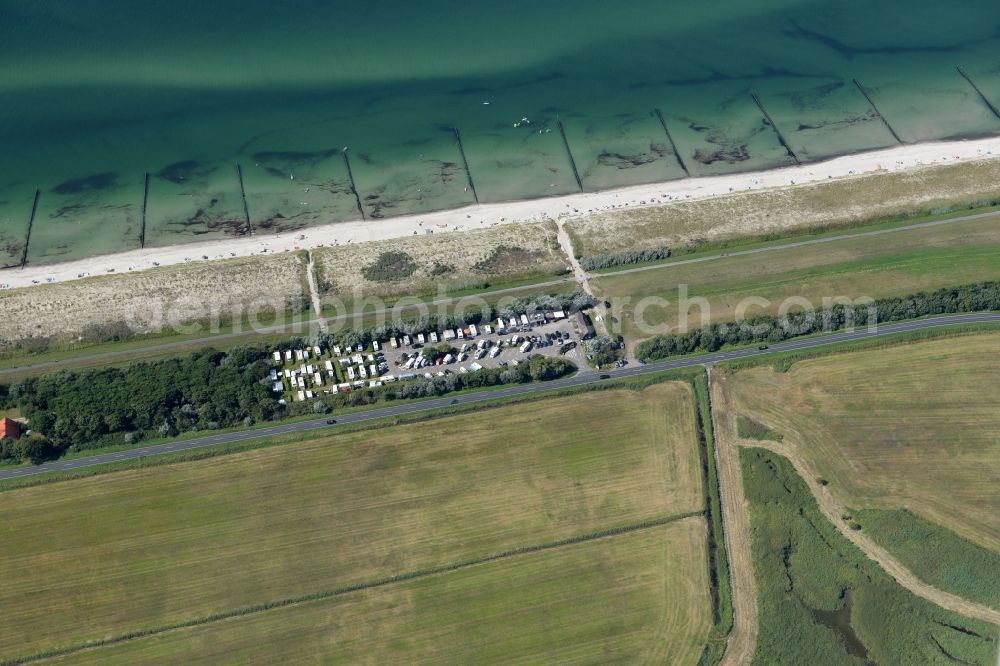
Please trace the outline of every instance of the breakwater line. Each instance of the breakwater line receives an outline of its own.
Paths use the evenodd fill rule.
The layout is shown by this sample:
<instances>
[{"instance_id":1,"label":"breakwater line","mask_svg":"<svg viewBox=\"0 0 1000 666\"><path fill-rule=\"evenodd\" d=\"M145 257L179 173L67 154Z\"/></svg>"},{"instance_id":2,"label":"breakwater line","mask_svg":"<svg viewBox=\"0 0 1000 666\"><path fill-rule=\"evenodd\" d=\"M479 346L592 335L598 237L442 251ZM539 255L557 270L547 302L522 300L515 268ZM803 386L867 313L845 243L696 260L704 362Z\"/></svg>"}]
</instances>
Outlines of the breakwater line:
<instances>
[{"instance_id":1,"label":"breakwater line","mask_svg":"<svg viewBox=\"0 0 1000 666\"><path fill-rule=\"evenodd\" d=\"M797 165L801 164L799 159L783 135L778 126L768 112L755 92L751 91L750 96L759 109L764 118L771 127L777 137L780 144L784 147L788 154L794 161Z\"/></svg>"},{"instance_id":2,"label":"breakwater line","mask_svg":"<svg viewBox=\"0 0 1000 666\"><path fill-rule=\"evenodd\" d=\"M867 91L858 79L854 78L852 80L855 85L868 102L875 113L881 120L885 126L894 138L900 145L904 145L905 143L899 136L879 109Z\"/></svg>"},{"instance_id":3,"label":"breakwater line","mask_svg":"<svg viewBox=\"0 0 1000 666\"><path fill-rule=\"evenodd\" d=\"M692 177L683 159L671 134L662 112L659 108L655 108L653 111L664 131L678 164L687 177Z\"/></svg>"},{"instance_id":4,"label":"breakwater line","mask_svg":"<svg viewBox=\"0 0 1000 666\"><path fill-rule=\"evenodd\" d=\"M961 66L956 66L957 71L971 86L974 89L981 99L996 117L1000 120L1000 111L981 90L978 86L965 71Z\"/></svg>"},{"instance_id":5,"label":"breakwater line","mask_svg":"<svg viewBox=\"0 0 1000 666\"><path fill-rule=\"evenodd\" d=\"M348 148L345 146L342 150L342 155L348 177L351 191L354 196L357 209L361 217L362 221L366 221L366 217L358 191L356 187L355 181L348 154Z\"/></svg>"},{"instance_id":6,"label":"breakwater line","mask_svg":"<svg viewBox=\"0 0 1000 666\"><path fill-rule=\"evenodd\" d=\"M40 190L36 188L30 214L28 224L25 242L23 249L21 262L20 266L22 269L27 265L29 248L33 224L37 211L40 195Z\"/></svg>"},{"instance_id":7,"label":"breakwater line","mask_svg":"<svg viewBox=\"0 0 1000 666\"><path fill-rule=\"evenodd\" d=\"M467 158L459 129L455 125L452 129L457 143L466 173L469 187L473 195L475 203L480 204Z\"/></svg>"},{"instance_id":8,"label":"breakwater line","mask_svg":"<svg viewBox=\"0 0 1000 666\"><path fill-rule=\"evenodd\" d=\"M144 181L143 198L141 210L141 225L139 238L140 244L140 249L144 249L145 245L145 240L147 216L147 210L150 178L148 170L144 174Z\"/></svg>"},{"instance_id":9,"label":"breakwater line","mask_svg":"<svg viewBox=\"0 0 1000 666\"><path fill-rule=\"evenodd\" d=\"M584 191L581 178L578 171L577 166L568 141L563 124L561 120L557 120L557 125L562 138L572 171L578 186L580 192Z\"/></svg>"},{"instance_id":10,"label":"breakwater line","mask_svg":"<svg viewBox=\"0 0 1000 666\"><path fill-rule=\"evenodd\" d=\"M240 164L236 162L236 168L240 189L242 202L246 225L246 235L253 235L253 228L251 222L247 201L245 190L244 181Z\"/></svg>"}]
</instances>

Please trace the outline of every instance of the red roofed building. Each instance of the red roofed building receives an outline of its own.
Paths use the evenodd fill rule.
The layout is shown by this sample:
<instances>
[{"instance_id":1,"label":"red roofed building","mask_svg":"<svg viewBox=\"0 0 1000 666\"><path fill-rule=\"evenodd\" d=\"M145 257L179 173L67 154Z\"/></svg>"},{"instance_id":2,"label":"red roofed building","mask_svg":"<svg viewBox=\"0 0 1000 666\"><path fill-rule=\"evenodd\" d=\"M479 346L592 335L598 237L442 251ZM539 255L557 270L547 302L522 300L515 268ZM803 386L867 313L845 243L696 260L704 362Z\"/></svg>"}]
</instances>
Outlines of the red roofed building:
<instances>
[{"instance_id":1,"label":"red roofed building","mask_svg":"<svg viewBox=\"0 0 1000 666\"><path fill-rule=\"evenodd\" d=\"M8 438L13 439L18 439L21 434L21 424L18 422L6 417L0 418L0 439Z\"/></svg>"}]
</instances>

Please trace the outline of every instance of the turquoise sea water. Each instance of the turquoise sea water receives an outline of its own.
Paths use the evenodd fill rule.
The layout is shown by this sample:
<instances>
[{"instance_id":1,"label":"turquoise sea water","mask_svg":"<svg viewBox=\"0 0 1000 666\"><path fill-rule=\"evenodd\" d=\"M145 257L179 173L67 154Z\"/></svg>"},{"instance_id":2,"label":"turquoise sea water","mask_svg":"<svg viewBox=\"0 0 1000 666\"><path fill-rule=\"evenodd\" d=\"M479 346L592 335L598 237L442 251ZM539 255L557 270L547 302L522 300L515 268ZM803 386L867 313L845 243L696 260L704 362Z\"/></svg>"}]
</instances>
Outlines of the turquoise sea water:
<instances>
[{"instance_id":1,"label":"turquoise sea water","mask_svg":"<svg viewBox=\"0 0 1000 666\"><path fill-rule=\"evenodd\" d=\"M272 233L337 221L429 211L472 203L542 196L685 177L773 167L793 162L753 98L767 110L794 155L803 162L897 143L855 82L861 85L900 139L905 142L1000 133L1000 119L955 67L960 65L994 106L1000 106L1000 6L994 0L839 2L800 0L637 0L615 3L586 0L415 3L387 0L349 3L234 0L125 3L100 0L0 1L0 265L20 264L36 191L39 195L26 258L31 264L63 261L102 253L255 232ZM237 164L241 168L249 221L244 210Z\"/></svg>"}]
</instances>

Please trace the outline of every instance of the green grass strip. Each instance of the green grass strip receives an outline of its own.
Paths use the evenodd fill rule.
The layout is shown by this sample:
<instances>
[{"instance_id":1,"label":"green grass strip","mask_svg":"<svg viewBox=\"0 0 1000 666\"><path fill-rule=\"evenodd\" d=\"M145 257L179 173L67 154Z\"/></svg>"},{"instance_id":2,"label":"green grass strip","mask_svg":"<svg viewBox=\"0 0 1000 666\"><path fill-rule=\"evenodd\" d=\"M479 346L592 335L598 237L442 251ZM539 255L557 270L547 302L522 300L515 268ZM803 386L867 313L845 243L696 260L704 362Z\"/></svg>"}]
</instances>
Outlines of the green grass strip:
<instances>
[{"instance_id":1,"label":"green grass strip","mask_svg":"<svg viewBox=\"0 0 1000 666\"><path fill-rule=\"evenodd\" d=\"M313 601L323 600L355 592L452 572L516 556L525 555L662 526L688 518L705 515L704 510L663 517L573 536L552 542L519 547L446 565L409 572L298 596L275 600L156 627L134 630L126 633L74 645L56 648L0 662L0 666L15 666L54 657L67 655L89 649L108 646L181 629L196 627L228 619L236 618Z\"/></svg>"},{"instance_id":2,"label":"green grass strip","mask_svg":"<svg viewBox=\"0 0 1000 666\"><path fill-rule=\"evenodd\" d=\"M699 372L691 379L696 398L695 404L699 451L702 466L708 528L708 562L712 601L712 625L703 650L697 666L713 666L723 659L734 622L731 589L731 581L722 514L720 488L716 463L711 398L709 390L707 374L699 368Z\"/></svg>"}]
</instances>

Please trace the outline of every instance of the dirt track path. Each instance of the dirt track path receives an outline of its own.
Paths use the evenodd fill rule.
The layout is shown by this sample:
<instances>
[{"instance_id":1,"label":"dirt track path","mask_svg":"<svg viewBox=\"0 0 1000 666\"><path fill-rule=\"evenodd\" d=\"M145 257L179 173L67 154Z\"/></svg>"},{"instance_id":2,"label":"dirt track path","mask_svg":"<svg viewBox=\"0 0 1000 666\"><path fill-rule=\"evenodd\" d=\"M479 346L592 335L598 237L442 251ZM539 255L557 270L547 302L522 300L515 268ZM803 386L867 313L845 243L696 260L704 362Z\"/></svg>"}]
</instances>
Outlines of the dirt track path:
<instances>
[{"instance_id":1,"label":"dirt track path","mask_svg":"<svg viewBox=\"0 0 1000 666\"><path fill-rule=\"evenodd\" d=\"M731 419L716 417L729 412L725 393L717 382L712 382L712 370L709 366L708 371L711 400L716 462L719 480L725 540L731 579L734 625L720 666L741 666L750 662L755 649L758 630L756 595L747 506L742 483L742 474L735 434L732 430Z\"/></svg>"},{"instance_id":2,"label":"dirt track path","mask_svg":"<svg viewBox=\"0 0 1000 666\"><path fill-rule=\"evenodd\" d=\"M327 333L329 329L327 320L322 318L322 305L316 280L315 265L313 259L312 251L307 251L307 276L313 311L316 315L319 328L323 333Z\"/></svg>"},{"instance_id":3,"label":"dirt track path","mask_svg":"<svg viewBox=\"0 0 1000 666\"><path fill-rule=\"evenodd\" d=\"M717 447L721 456L723 451L730 453L735 460L737 474L739 470L737 446L770 450L787 458L806 483L825 517L835 526L839 533L857 546L866 556L877 564L898 583L914 594L948 610L1000 626L1000 611L941 590L922 581L911 571L884 548L879 545L863 531L850 529L842 517L849 509L831 493L828 487L818 483L819 475L799 453L796 444L787 440L779 443L739 439L733 430L733 418L716 418L716 414L733 414L727 408L725 389L718 381L713 388L713 417L716 421ZM741 583L737 577L738 567L731 564L734 571L734 606L738 597L735 587ZM720 465L720 479L724 484L733 482L724 476ZM727 496L723 493L724 510ZM734 557L731 551L731 563Z\"/></svg>"},{"instance_id":4,"label":"dirt track path","mask_svg":"<svg viewBox=\"0 0 1000 666\"><path fill-rule=\"evenodd\" d=\"M565 228L565 220L559 219L555 221L558 229L557 239L562 250L568 258L576 280L580 285L584 292L593 297L597 298L589 282L589 275L582 267L577 259L571 238ZM606 323L607 313L601 301L594 309L600 315L600 319L593 322L597 330L603 335L608 335Z\"/></svg>"}]
</instances>

